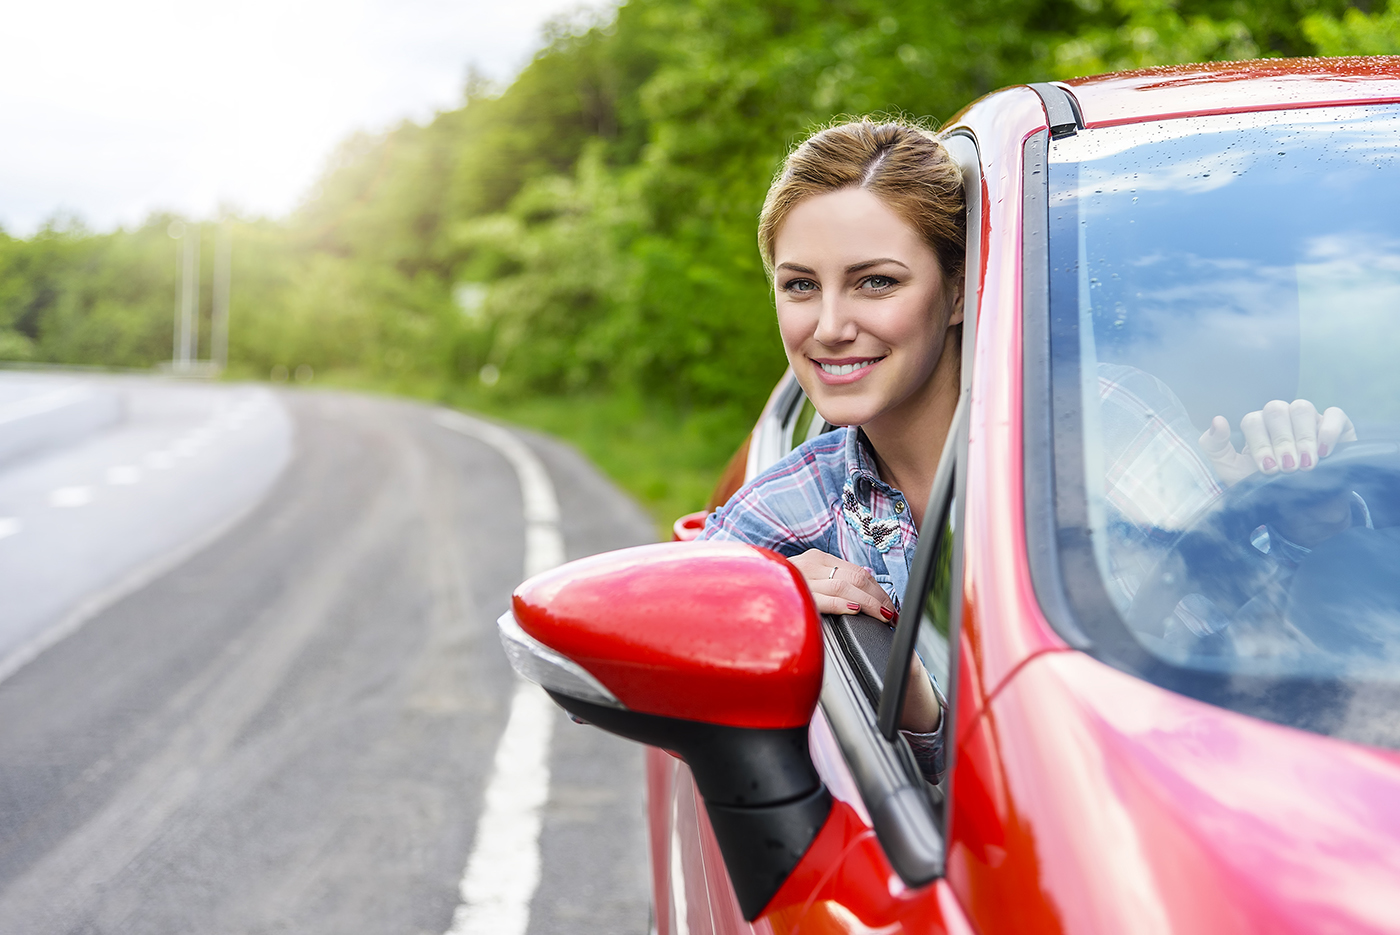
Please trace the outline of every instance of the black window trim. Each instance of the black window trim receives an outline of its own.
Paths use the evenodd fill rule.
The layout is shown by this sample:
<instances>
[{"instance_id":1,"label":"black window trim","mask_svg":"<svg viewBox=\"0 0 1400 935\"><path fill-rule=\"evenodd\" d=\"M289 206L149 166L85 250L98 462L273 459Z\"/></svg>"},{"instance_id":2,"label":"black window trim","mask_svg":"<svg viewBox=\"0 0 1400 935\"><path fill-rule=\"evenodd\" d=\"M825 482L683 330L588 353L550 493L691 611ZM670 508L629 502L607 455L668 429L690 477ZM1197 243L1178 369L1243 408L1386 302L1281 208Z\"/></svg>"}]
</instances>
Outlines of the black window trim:
<instances>
[{"instance_id":1,"label":"black window trim","mask_svg":"<svg viewBox=\"0 0 1400 935\"><path fill-rule=\"evenodd\" d=\"M824 620L826 667L819 701L871 818L878 841L900 878L909 886L921 886L942 875L944 868L944 840L935 821L932 804L926 792L911 778L906 745L887 742L879 735L874 708L862 694L858 677L835 639L830 618Z\"/></svg>"}]
</instances>

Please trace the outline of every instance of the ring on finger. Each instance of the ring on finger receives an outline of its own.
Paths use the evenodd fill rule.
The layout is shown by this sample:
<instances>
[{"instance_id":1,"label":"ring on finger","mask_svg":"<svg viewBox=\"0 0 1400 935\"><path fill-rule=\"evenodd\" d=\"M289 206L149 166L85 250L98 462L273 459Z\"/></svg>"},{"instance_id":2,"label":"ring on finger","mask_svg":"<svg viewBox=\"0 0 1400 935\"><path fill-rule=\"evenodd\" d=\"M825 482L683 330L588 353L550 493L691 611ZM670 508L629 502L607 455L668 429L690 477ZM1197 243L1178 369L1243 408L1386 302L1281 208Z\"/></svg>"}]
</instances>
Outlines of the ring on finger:
<instances>
[{"instance_id":1,"label":"ring on finger","mask_svg":"<svg viewBox=\"0 0 1400 935\"><path fill-rule=\"evenodd\" d=\"M837 570L837 566L832 566L829 576L828 575L829 579L834 579Z\"/></svg>"}]
</instances>

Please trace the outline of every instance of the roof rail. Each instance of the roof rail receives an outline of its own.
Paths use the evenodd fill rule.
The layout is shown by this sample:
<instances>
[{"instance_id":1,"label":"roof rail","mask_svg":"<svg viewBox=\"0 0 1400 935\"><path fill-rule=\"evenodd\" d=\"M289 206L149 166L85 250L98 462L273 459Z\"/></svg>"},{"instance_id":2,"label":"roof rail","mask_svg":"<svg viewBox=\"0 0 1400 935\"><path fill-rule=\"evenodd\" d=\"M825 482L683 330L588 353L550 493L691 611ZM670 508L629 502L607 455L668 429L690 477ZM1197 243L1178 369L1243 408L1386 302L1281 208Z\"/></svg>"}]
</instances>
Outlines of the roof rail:
<instances>
[{"instance_id":1,"label":"roof rail","mask_svg":"<svg viewBox=\"0 0 1400 935\"><path fill-rule=\"evenodd\" d=\"M1084 123L1074 96L1064 87L1056 83L1032 83L1029 86L1041 99L1046 111L1052 140L1074 135L1078 130L1084 129Z\"/></svg>"}]
</instances>

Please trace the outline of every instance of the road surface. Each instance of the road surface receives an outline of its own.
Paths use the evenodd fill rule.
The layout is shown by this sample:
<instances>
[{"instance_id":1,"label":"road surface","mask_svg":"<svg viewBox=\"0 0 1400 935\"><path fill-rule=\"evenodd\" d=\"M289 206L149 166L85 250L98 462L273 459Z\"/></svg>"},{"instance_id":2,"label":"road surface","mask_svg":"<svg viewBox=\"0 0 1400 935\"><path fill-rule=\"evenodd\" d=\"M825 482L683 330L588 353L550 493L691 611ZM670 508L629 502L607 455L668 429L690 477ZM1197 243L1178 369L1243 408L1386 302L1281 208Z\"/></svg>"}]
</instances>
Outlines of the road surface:
<instances>
[{"instance_id":1,"label":"road surface","mask_svg":"<svg viewBox=\"0 0 1400 935\"><path fill-rule=\"evenodd\" d=\"M0 378L0 716L0 932L444 933L450 926L514 685L493 628L521 574L525 543L520 486L510 464L488 444L441 426L427 405L326 392L274 393L259 387L8 373ZM540 843L542 879L530 909L530 933L644 933L648 906L640 749L556 714ZM556 489L567 558L650 539L649 520L569 448L540 437L517 432L544 465ZM38 441L5 428L66 407L61 392L80 395L86 409Z\"/></svg>"}]
</instances>

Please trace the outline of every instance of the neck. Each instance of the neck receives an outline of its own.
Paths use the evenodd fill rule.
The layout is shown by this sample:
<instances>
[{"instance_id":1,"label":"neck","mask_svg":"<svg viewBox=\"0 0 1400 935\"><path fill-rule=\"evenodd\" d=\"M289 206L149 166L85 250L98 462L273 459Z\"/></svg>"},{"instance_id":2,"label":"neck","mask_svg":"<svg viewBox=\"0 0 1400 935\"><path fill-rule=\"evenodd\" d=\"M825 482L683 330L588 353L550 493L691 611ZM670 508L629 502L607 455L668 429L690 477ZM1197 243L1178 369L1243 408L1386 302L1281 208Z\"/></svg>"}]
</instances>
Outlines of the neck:
<instances>
[{"instance_id":1,"label":"neck","mask_svg":"<svg viewBox=\"0 0 1400 935\"><path fill-rule=\"evenodd\" d=\"M862 427L874 452L877 467L883 480L900 490L905 495L916 528L921 528L924 510L956 407L960 390L960 356L956 341L950 332L932 376L922 387L899 405Z\"/></svg>"}]
</instances>

